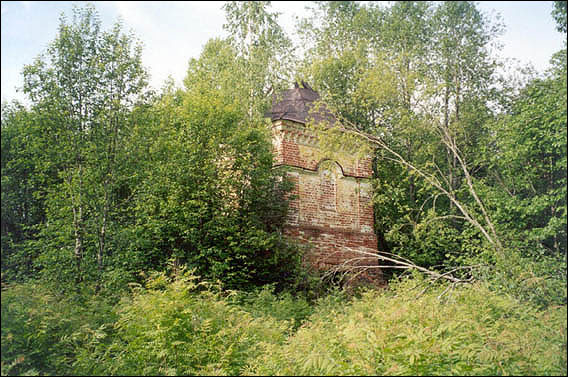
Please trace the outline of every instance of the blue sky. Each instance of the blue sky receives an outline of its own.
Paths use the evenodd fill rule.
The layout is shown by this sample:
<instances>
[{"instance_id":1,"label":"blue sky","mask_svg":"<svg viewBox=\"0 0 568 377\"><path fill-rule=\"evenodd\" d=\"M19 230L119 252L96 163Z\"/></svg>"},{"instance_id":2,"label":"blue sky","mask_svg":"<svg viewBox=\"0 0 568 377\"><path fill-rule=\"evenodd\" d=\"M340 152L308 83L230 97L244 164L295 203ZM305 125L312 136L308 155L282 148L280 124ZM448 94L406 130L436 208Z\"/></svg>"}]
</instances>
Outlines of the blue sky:
<instances>
[{"instance_id":1,"label":"blue sky","mask_svg":"<svg viewBox=\"0 0 568 377\"><path fill-rule=\"evenodd\" d=\"M204 44L211 38L227 36L222 28L224 21L223 2L215 1L162 1L158 2L146 1L94 1L95 6L100 14L104 29L108 28L121 16L126 30L132 30L144 45L142 61L151 74L150 84L158 89L170 74L177 84L181 84L190 58L198 57ZM62 11L70 17L73 4L84 5L85 1L1 1L1 101L23 100L24 96L15 89L23 85L21 73L24 64L30 64L54 40ZM503 46L499 56L519 61L508 66L530 64L540 72L546 70L551 55L562 48L564 36L555 30L556 25L551 15L552 1L489 1L478 3L479 9L491 16L499 13L506 28L505 34L499 39ZM304 7L306 2L272 1L272 10L283 12L278 21L294 39L294 17L306 14Z\"/></svg>"}]
</instances>

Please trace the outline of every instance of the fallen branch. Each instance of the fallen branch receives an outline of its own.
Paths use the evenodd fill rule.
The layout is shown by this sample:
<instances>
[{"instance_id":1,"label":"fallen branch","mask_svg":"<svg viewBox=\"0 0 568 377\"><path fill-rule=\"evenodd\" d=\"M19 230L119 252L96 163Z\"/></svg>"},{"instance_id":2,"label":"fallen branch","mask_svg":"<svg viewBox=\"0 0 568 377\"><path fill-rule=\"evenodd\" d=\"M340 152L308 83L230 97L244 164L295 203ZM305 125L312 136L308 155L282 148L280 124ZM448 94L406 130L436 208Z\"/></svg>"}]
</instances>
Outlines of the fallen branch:
<instances>
[{"instance_id":1,"label":"fallen branch","mask_svg":"<svg viewBox=\"0 0 568 377\"><path fill-rule=\"evenodd\" d=\"M345 260L341 263L326 271L323 278L340 273L344 276L350 274L351 276L348 283L364 272L373 269L394 269L415 270L429 276L431 284L442 279L450 281L453 284L468 284L475 281L473 274L471 272L475 269L482 267L481 264L466 266L459 266L451 269L445 272L437 272L417 265L408 259L392 253L368 251L346 247L343 247L342 252L346 249L354 255L358 255ZM456 277L452 274L461 270L470 270L469 278L465 279ZM393 263L391 264L370 263L360 264L370 259ZM328 255L332 256L338 252ZM385 254L392 256L393 257L386 256Z\"/></svg>"},{"instance_id":2,"label":"fallen branch","mask_svg":"<svg viewBox=\"0 0 568 377\"><path fill-rule=\"evenodd\" d=\"M439 177L427 171L416 166L387 145L381 137L369 134L361 131L351 122L341 117L337 114L334 114L337 120L341 118L341 123L327 124L324 122L312 125L323 130L337 130L344 134L356 135L377 146L388 153L384 158L405 167L420 176L429 184L435 188L449 199L452 204L456 206L463 216L462 218L478 229L488 242L501 254L503 247L495 228L483 203L476 191L464 157L461 153L454 138L450 134L448 129L442 126L438 127L440 134L440 140L450 154L451 153L459 164L463 172L468 190L474 202L479 208L482 214L479 220L476 214L468 209L465 204L458 200L452 189L446 189L442 181L448 184L449 182L436 164L434 164L438 172Z\"/></svg>"}]
</instances>

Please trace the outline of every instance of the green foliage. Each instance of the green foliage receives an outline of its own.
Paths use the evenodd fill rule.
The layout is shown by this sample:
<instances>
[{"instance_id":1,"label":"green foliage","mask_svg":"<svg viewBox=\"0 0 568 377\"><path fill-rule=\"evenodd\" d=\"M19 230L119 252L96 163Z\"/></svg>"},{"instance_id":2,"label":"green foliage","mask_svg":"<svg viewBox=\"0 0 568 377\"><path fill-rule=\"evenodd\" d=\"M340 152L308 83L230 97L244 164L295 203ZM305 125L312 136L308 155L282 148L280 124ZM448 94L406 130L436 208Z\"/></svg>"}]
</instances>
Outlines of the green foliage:
<instances>
[{"instance_id":1,"label":"green foliage","mask_svg":"<svg viewBox=\"0 0 568 377\"><path fill-rule=\"evenodd\" d=\"M291 42L277 21L279 13L270 11L271 1L229 1L222 6L226 16L226 22L222 27L230 34L225 42L233 48L238 59L233 61L231 66L225 68L225 74L230 73L232 91L239 92L234 99L241 102L249 120L261 123L265 112L269 108L272 95L283 89L287 89L292 71L293 51ZM219 82L219 78L214 78L213 82Z\"/></svg>"},{"instance_id":2,"label":"green foliage","mask_svg":"<svg viewBox=\"0 0 568 377\"><path fill-rule=\"evenodd\" d=\"M483 283L467 286L429 285L420 275L392 282L388 290L369 290L348 298L342 290L321 298L313 305L300 297L293 297L288 293L275 295L271 286L252 292L222 292L217 285L202 281L182 268L176 268L171 277L162 272L151 273L143 285L131 283L131 293L124 295L111 311L112 302L87 290L77 294L61 295L48 286L29 283L4 287L2 294L2 375L42 374L79 375L274 375L449 375L564 375L566 371L566 306L550 306L540 309L512 297ZM531 289L539 289L539 282L524 281Z\"/></svg>"},{"instance_id":3,"label":"green foliage","mask_svg":"<svg viewBox=\"0 0 568 377\"><path fill-rule=\"evenodd\" d=\"M169 278L162 273L156 273L147 280L145 286L134 285L132 298L125 298L117 307L118 320L114 325L115 337L107 344L101 340L106 334L93 333L87 346L79 356L75 364L80 374L145 375L236 375L241 373L248 359L260 355L262 342L282 343L289 326L288 322L279 322L269 317L256 318L239 308L229 305L222 295L214 286L199 281L189 272L180 271L176 277Z\"/></svg>"},{"instance_id":4,"label":"green foliage","mask_svg":"<svg viewBox=\"0 0 568 377\"><path fill-rule=\"evenodd\" d=\"M232 288L278 281L290 281L293 277L288 275L298 267L301 257L279 232L288 206L284 196L291 184L272 170L272 154L265 129L248 124L244 110L232 101L232 92L224 92L205 81L209 74L202 62L195 62L186 82L189 86L186 93L165 93L160 101L148 110L150 119L138 145L145 157L137 174L141 177L134 200L136 224L130 228L133 249L138 259L136 268L147 269L150 265L161 269L171 257L196 269L197 273L212 280L219 280ZM157 135L148 141L147 134ZM202 59L209 59L206 53Z\"/></svg>"},{"instance_id":5,"label":"green foliage","mask_svg":"<svg viewBox=\"0 0 568 377\"><path fill-rule=\"evenodd\" d=\"M74 370L73 364L80 348L84 346L81 340L80 334L93 328L98 328L114 321L115 317L112 312L112 301L100 296L95 296L90 288L77 293L62 295L45 284L31 282L27 283L3 286L1 298L2 322L2 375L72 375Z\"/></svg>"},{"instance_id":6,"label":"green foliage","mask_svg":"<svg viewBox=\"0 0 568 377\"><path fill-rule=\"evenodd\" d=\"M307 48L307 56L299 71L314 80L314 87L320 90L327 103L351 126L380 138L392 151L378 150L376 156L374 203L379 250L400 254L426 267L448 263L448 256L470 251L467 245L480 236L470 233L466 219L449 197L460 203L469 212L482 218L482 211L470 190L460 162L451 150L452 146L456 148L465 167L474 178L482 177L486 172L473 164L484 159L479 152L479 145L490 132L485 123L493 117L488 104L494 100L495 63L489 58L488 47L501 31L501 25L489 19L478 10L473 2L444 2L435 4L427 2L397 2L387 7L364 5L354 2L320 2L300 24Z\"/></svg>"},{"instance_id":7,"label":"green foliage","mask_svg":"<svg viewBox=\"0 0 568 377\"><path fill-rule=\"evenodd\" d=\"M565 72L563 77L535 81L525 88L513 105L510 114L496 122L494 143L500 152L491 159L497 173L501 177L500 185L495 188L501 192L492 192L490 198L499 201L499 206L496 210L496 218L501 225L518 233L525 242L538 242L540 246L556 253L566 253L566 85Z\"/></svg>"},{"instance_id":8,"label":"green foliage","mask_svg":"<svg viewBox=\"0 0 568 377\"><path fill-rule=\"evenodd\" d=\"M489 283L489 288L499 293L511 296L522 302L527 302L534 306L544 308L567 304L567 267L566 254L549 256L543 251L519 249L517 250L506 250L502 257L496 257L493 253L486 251L472 258L466 258L466 262L471 264L480 263L484 266L480 271L480 278Z\"/></svg>"},{"instance_id":9,"label":"green foliage","mask_svg":"<svg viewBox=\"0 0 568 377\"><path fill-rule=\"evenodd\" d=\"M502 27L485 17L472 2L396 2L389 7L353 2L319 2L299 24L306 54L292 73L293 49L268 2L230 2L225 5L229 38L209 40L198 59L191 59L182 90L167 82L160 96L145 92L146 74L141 64L141 48L132 34L124 34L120 23L104 32L94 6L74 10L71 23L63 15L57 35L44 54L24 68L24 90L33 105L28 109L19 104L2 105L2 374L228 374L386 374L531 374L566 375L566 49L553 55L551 71L521 88L497 88L496 63L489 58L488 48ZM423 279L392 281L389 291L370 291L356 297L334 290L300 263L303 249L281 236L291 183L273 169L269 125L263 118L273 94L289 86L292 75L307 79L340 117L385 142L388 147L376 152L374 199L379 250L405 256L423 267L479 265L474 287L433 286L420 295ZM555 2L553 13L560 32L566 32L566 2ZM38 276L42 280L21 284L13 282ZM157 271L140 286L144 271ZM194 273L218 284L199 282ZM163 273L173 263L173 278Z\"/></svg>"},{"instance_id":10,"label":"green foliage","mask_svg":"<svg viewBox=\"0 0 568 377\"><path fill-rule=\"evenodd\" d=\"M144 97L146 74L140 64L141 49L132 35L123 34L119 22L109 31L102 31L97 12L92 6L74 10L72 23L62 16L58 35L45 53L24 69L25 91L33 101L32 111L3 106L3 147L2 151L3 207L3 271L10 270L3 277L13 279L18 271L41 271L46 280L64 283L98 280L99 287L132 280L138 271L164 267L171 256L194 267L204 276L223 280L228 286L241 287L275 281L285 284L293 279L301 257L279 232L288 205L282 197L290 185L273 171L270 137L261 120L268 101L263 100L268 85L276 85L277 70L271 61L280 59L287 42L265 4L228 4L229 26L231 31L243 22L250 34L225 41L210 41L199 60L190 61L185 91L166 86L161 96ZM231 44L248 43L251 50L244 55ZM262 53L271 46L280 52L269 56ZM250 71L254 76L242 81L242 74ZM29 208L18 209L19 203L28 204Z\"/></svg>"},{"instance_id":11,"label":"green foliage","mask_svg":"<svg viewBox=\"0 0 568 377\"><path fill-rule=\"evenodd\" d=\"M431 267L445 264L449 254L459 254L462 237L455 221L450 217L445 216L449 207L448 200L426 185L424 181L416 180L413 184L413 194L414 200L411 200L410 189L410 181L416 178L399 165L391 163L387 160L378 160L374 184L375 222L378 232L381 236L383 241L379 246L380 250L404 256L418 265ZM419 202L421 207L416 208Z\"/></svg>"},{"instance_id":12,"label":"green foliage","mask_svg":"<svg viewBox=\"0 0 568 377\"><path fill-rule=\"evenodd\" d=\"M25 214L33 223L33 229L25 221L22 225L28 233L17 248L21 257L18 263L23 264L22 258L33 261L37 270L41 270L49 277L63 282L99 279L120 245L119 226L128 220L125 215L129 194L126 183L133 167L128 164L127 149L123 147L129 133L129 112L140 100L146 86L147 75L141 64L141 46L132 35L123 33L121 24L117 23L108 31L101 30L101 22L94 7L89 5L84 8L74 8L71 23L62 14L57 35L45 52L23 69L24 91L31 101L31 109L21 117L7 117L8 126L3 123L3 133L11 134L10 127L23 138L29 140L20 152L13 151L18 144L18 138L8 138L13 145L9 161L3 161L3 181L7 182L8 200L18 192L10 183L15 177L23 179L24 192L31 189L31 199L17 194L30 207ZM28 167L27 172L20 169L24 157ZM7 207L10 212L17 212L17 208Z\"/></svg>"},{"instance_id":13,"label":"green foliage","mask_svg":"<svg viewBox=\"0 0 568 377\"><path fill-rule=\"evenodd\" d=\"M300 20L297 26L297 30L302 39L306 57L298 65L297 77L303 77L310 82L326 101L326 105L342 116L364 128L370 126L369 118L373 117L373 106L365 101L357 92L366 71L370 65L370 47L375 42L377 25L380 25L381 12L373 5L361 5L356 2L349 1L345 2L316 2L314 8L309 8L311 15Z\"/></svg>"},{"instance_id":14,"label":"green foliage","mask_svg":"<svg viewBox=\"0 0 568 377\"><path fill-rule=\"evenodd\" d=\"M285 291L278 294L274 293L275 289L275 285L267 284L261 288L248 292L240 292L232 297L236 305L250 313L256 318L261 318L267 316L272 317L279 321L291 321L294 330L301 326L313 312L314 308L306 298L300 295L294 297L290 292Z\"/></svg>"},{"instance_id":15,"label":"green foliage","mask_svg":"<svg viewBox=\"0 0 568 377\"><path fill-rule=\"evenodd\" d=\"M432 287L422 296L416 288L422 281L411 279L391 285L391 291L385 294L369 291L342 311L329 311L312 316L309 323L300 328L284 345L268 344L262 355L253 362L246 374L265 375L505 375L561 375L566 373L566 306L540 311L500 294L493 293L484 285L456 288L440 298L447 286Z\"/></svg>"},{"instance_id":16,"label":"green foliage","mask_svg":"<svg viewBox=\"0 0 568 377\"><path fill-rule=\"evenodd\" d=\"M14 102L10 104L2 103L2 134L1 163L2 185L1 247L2 253L1 261L3 278L9 280L26 278L35 272L33 261L39 251L26 249L25 243L37 237L38 228L45 220L45 198L48 187L57 181L55 171L52 162L45 157L48 146L48 140L42 136L42 126L37 114L24 108L21 104Z\"/></svg>"},{"instance_id":17,"label":"green foliage","mask_svg":"<svg viewBox=\"0 0 568 377\"><path fill-rule=\"evenodd\" d=\"M553 1L553 9L552 14L557 24L557 30L562 33L567 33L567 5L566 1Z\"/></svg>"}]
</instances>

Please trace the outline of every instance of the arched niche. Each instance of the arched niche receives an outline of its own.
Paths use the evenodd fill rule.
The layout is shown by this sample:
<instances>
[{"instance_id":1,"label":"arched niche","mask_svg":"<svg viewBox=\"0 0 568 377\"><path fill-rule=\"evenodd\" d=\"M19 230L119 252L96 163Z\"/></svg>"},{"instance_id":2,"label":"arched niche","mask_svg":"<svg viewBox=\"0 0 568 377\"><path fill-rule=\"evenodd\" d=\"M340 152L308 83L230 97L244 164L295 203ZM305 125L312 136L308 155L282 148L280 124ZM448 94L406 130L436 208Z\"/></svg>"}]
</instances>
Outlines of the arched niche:
<instances>
[{"instance_id":1,"label":"arched niche","mask_svg":"<svg viewBox=\"0 0 568 377\"><path fill-rule=\"evenodd\" d=\"M341 185L341 181L344 176L342 168L336 161L326 159L319 162L317 170L319 175L319 207L321 211L338 212L337 198L338 190L338 186Z\"/></svg>"}]
</instances>

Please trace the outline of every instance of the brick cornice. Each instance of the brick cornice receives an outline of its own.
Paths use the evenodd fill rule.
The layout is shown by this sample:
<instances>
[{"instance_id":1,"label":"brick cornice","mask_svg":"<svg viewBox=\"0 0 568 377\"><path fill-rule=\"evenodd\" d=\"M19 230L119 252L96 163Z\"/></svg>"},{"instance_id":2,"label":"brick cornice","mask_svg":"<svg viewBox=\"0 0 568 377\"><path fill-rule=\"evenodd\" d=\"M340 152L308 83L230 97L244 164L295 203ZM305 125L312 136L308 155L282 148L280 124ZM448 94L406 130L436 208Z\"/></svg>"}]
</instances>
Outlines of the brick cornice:
<instances>
[{"instance_id":1,"label":"brick cornice","mask_svg":"<svg viewBox=\"0 0 568 377\"><path fill-rule=\"evenodd\" d=\"M272 128L273 134L274 136L278 137L282 140L290 141L299 144L311 146L318 146L318 141L317 137L314 132L308 129L302 124L288 121L284 120L280 120L275 122Z\"/></svg>"},{"instance_id":2,"label":"brick cornice","mask_svg":"<svg viewBox=\"0 0 568 377\"><path fill-rule=\"evenodd\" d=\"M294 165L290 163L277 163L273 165L272 169L285 168L289 168L292 170L297 170L309 173L318 174L318 167L312 168L302 166L298 165ZM366 181L370 181L371 177L364 175L359 175L347 173L343 172L343 176L347 178L352 178Z\"/></svg>"},{"instance_id":3,"label":"brick cornice","mask_svg":"<svg viewBox=\"0 0 568 377\"><path fill-rule=\"evenodd\" d=\"M296 229L306 231L314 231L322 233L331 234L341 234L346 235L359 236L362 238L367 238L376 239L376 235L373 233L362 233L360 229L351 229L338 227L320 226L316 225L298 224L286 224L286 227L290 229Z\"/></svg>"}]
</instances>

